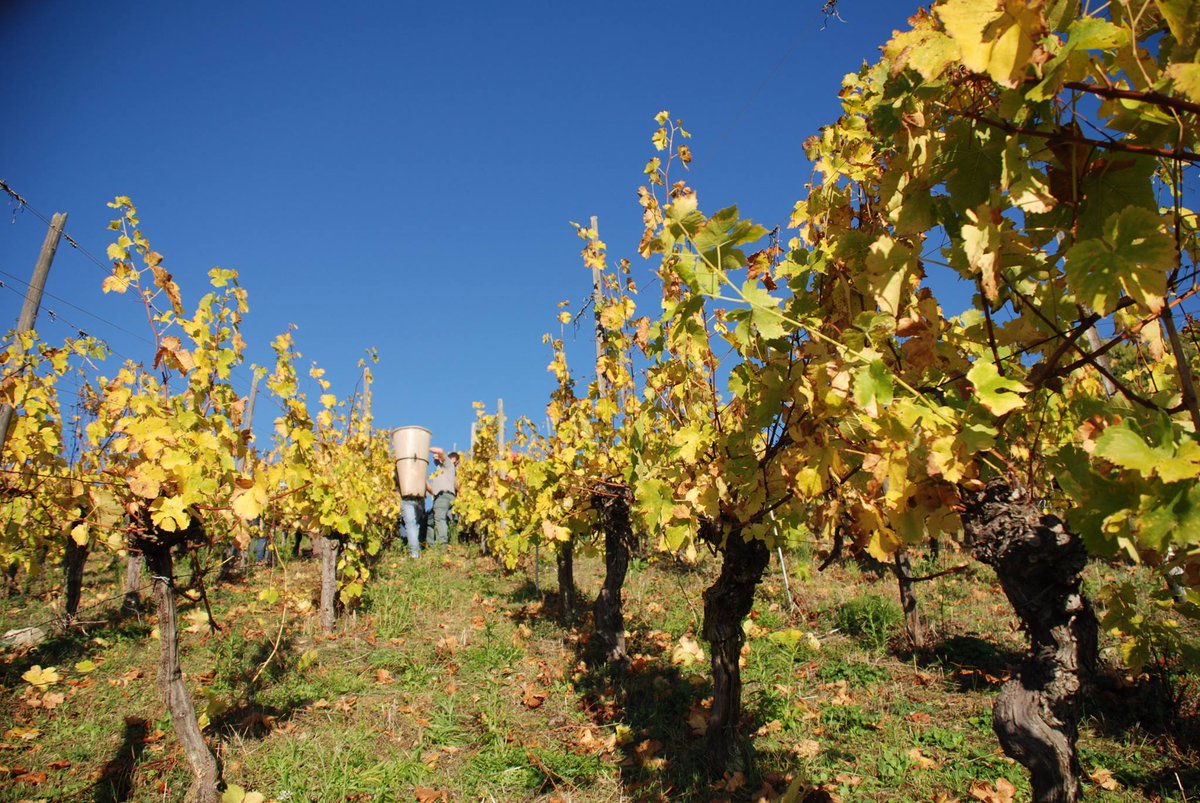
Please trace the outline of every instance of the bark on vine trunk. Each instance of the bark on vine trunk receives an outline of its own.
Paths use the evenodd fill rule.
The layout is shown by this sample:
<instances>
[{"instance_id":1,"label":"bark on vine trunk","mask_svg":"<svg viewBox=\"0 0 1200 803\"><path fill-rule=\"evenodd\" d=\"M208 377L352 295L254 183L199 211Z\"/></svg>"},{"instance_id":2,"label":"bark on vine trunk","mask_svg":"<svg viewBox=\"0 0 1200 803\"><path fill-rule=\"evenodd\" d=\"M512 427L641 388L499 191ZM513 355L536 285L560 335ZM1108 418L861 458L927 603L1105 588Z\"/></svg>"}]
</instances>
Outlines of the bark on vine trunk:
<instances>
[{"instance_id":1,"label":"bark on vine trunk","mask_svg":"<svg viewBox=\"0 0 1200 803\"><path fill-rule=\"evenodd\" d=\"M320 587L319 620L321 632L327 635L333 632L336 620L337 590L337 566L341 549L341 543L337 538L323 535L311 536L314 552L319 559L320 573Z\"/></svg>"},{"instance_id":2,"label":"bark on vine trunk","mask_svg":"<svg viewBox=\"0 0 1200 803\"><path fill-rule=\"evenodd\" d=\"M152 578L156 602L160 639L159 688L172 720L173 728L191 767L193 779L188 799L197 803L217 803L220 774L216 760L206 743L199 726L193 702L182 676L179 655L176 598L171 547L160 542L155 544L144 544L143 548Z\"/></svg>"},{"instance_id":3,"label":"bark on vine trunk","mask_svg":"<svg viewBox=\"0 0 1200 803\"><path fill-rule=\"evenodd\" d=\"M1001 691L993 708L993 727L1005 752L1028 769L1036 803L1072 803L1081 799L1080 767L1076 751L1082 690L1093 671L1097 653L1097 620L1081 589L1080 575L1088 559L1083 545L1055 516L1041 513L1025 493L999 481L993 481L983 490L967 498L963 517L966 537L977 559L993 567L1031 642L1031 650Z\"/></svg>"},{"instance_id":4,"label":"bark on vine trunk","mask_svg":"<svg viewBox=\"0 0 1200 803\"><path fill-rule=\"evenodd\" d=\"M556 551L557 580L561 607L561 615L563 622L568 621L572 618L576 605L576 589L574 579L574 565L573 561L574 541L573 537L567 541L558 545Z\"/></svg>"},{"instance_id":5,"label":"bark on vine trunk","mask_svg":"<svg viewBox=\"0 0 1200 803\"><path fill-rule=\"evenodd\" d=\"M145 562L144 556L141 551L131 547L127 552L124 583L124 597L122 607L123 613L135 613L141 608L141 579L142 569Z\"/></svg>"},{"instance_id":6,"label":"bark on vine trunk","mask_svg":"<svg viewBox=\"0 0 1200 803\"><path fill-rule=\"evenodd\" d=\"M744 639L742 622L752 608L755 591L769 562L770 553L764 542L757 540L747 542L737 530L729 534L721 550L723 557L721 572L715 583L704 592L703 636L710 648L714 691L712 707L706 734L708 760L715 776L724 775L732 749L737 739L741 712L741 682L739 661ZM702 535L712 542L716 540L712 525L702 525Z\"/></svg>"},{"instance_id":7,"label":"bark on vine trunk","mask_svg":"<svg viewBox=\"0 0 1200 803\"><path fill-rule=\"evenodd\" d=\"M597 498L592 501L600 514L600 522L605 538L605 558L606 572L603 584L593 606L595 633L599 649L609 664L622 664L628 661L624 629L622 589L628 571L633 535L628 501L624 498Z\"/></svg>"},{"instance_id":8,"label":"bark on vine trunk","mask_svg":"<svg viewBox=\"0 0 1200 803\"><path fill-rule=\"evenodd\" d=\"M906 550L900 549L894 555L892 570L897 580L901 604L905 619L906 634L913 649L920 650L925 646L924 630L921 618L912 575L910 558Z\"/></svg>"},{"instance_id":9,"label":"bark on vine trunk","mask_svg":"<svg viewBox=\"0 0 1200 803\"><path fill-rule=\"evenodd\" d=\"M73 622L77 614L81 597L84 572L89 549L78 544L72 537L68 536L65 549L64 562L65 583L64 624L68 626Z\"/></svg>"}]
</instances>

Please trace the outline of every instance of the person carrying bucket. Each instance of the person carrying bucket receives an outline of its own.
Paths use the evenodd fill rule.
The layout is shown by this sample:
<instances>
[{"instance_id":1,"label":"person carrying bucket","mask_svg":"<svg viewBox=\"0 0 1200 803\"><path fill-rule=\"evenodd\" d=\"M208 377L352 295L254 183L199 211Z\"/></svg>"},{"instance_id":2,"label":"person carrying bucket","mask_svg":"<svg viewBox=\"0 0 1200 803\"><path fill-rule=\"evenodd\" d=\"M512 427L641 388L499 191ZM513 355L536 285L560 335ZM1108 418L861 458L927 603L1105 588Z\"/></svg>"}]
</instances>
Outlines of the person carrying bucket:
<instances>
[{"instance_id":1,"label":"person carrying bucket","mask_svg":"<svg viewBox=\"0 0 1200 803\"><path fill-rule=\"evenodd\" d=\"M424 513L424 501L427 489L426 475L430 450L430 431L422 427L410 426L392 430L392 449L396 467L397 486L401 496L401 529L408 545L410 557L416 559L420 555L419 532L419 521Z\"/></svg>"},{"instance_id":2,"label":"person carrying bucket","mask_svg":"<svg viewBox=\"0 0 1200 803\"><path fill-rule=\"evenodd\" d=\"M457 467L460 455L456 452L447 453L442 449L433 446L431 452L438 468L427 482L427 493L433 497L432 511L434 523L434 532L428 543L432 546L445 546L449 544L449 515L458 489L457 476Z\"/></svg>"}]
</instances>

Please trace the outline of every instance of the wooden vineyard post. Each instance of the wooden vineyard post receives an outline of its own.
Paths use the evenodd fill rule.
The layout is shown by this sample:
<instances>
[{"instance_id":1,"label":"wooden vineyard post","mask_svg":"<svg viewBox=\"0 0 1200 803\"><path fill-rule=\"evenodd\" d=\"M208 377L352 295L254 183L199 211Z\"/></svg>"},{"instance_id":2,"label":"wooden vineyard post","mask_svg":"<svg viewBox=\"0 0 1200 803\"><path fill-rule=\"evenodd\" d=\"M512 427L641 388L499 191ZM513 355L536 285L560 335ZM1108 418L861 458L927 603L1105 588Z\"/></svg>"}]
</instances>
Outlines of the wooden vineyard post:
<instances>
[{"instance_id":1,"label":"wooden vineyard post","mask_svg":"<svg viewBox=\"0 0 1200 803\"><path fill-rule=\"evenodd\" d=\"M17 325L16 331L18 336L32 330L37 316L49 271L62 236L67 217L66 213L55 213L52 217L48 231L40 251L31 280L28 287ZM13 407L7 404L0 406L0 450L6 445L14 411Z\"/></svg>"},{"instance_id":2,"label":"wooden vineyard post","mask_svg":"<svg viewBox=\"0 0 1200 803\"><path fill-rule=\"evenodd\" d=\"M592 300L595 324L594 336L595 340L597 386L600 398L606 394L607 386L601 368L602 359L604 355L604 341L600 307L602 299L601 286L601 271L598 264L592 264ZM598 219L595 215L590 217L590 226L597 240L599 239L598 232Z\"/></svg>"}]
</instances>

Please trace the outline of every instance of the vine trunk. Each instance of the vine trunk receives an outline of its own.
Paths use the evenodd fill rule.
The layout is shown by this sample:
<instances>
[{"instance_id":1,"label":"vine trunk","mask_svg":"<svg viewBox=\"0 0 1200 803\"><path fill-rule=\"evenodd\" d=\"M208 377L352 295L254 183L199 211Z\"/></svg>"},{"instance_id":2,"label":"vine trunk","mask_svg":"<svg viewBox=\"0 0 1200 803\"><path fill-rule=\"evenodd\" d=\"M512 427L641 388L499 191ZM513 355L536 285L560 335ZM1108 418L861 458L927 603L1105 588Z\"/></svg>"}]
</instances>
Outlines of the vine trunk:
<instances>
[{"instance_id":1,"label":"vine trunk","mask_svg":"<svg viewBox=\"0 0 1200 803\"><path fill-rule=\"evenodd\" d=\"M1080 767L1076 750L1082 691L1093 670L1097 653L1097 620L1081 589L1081 574L1088 559L1083 545L1055 516L1042 513L1025 492L997 480L968 498L963 518L966 536L976 558L995 569L1000 583L1030 639L1030 651L1000 693L993 709L993 727L1005 752L1029 770L1034 802L1040 803L1074 803L1082 798Z\"/></svg>"},{"instance_id":2,"label":"vine trunk","mask_svg":"<svg viewBox=\"0 0 1200 803\"><path fill-rule=\"evenodd\" d=\"M341 542L335 537L323 535L312 536L313 550L319 559L320 581L319 620L321 632L326 635L332 633L336 622L337 590L337 566L341 550Z\"/></svg>"},{"instance_id":3,"label":"vine trunk","mask_svg":"<svg viewBox=\"0 0 1200 803\"><path fill-rule=\"evenodd\" d=\"M600 522L605 538L605 577L593 607L595 631L599 649L610 664L622 664L628 661L624 629L622 591L628 569L633 535L628 501L623 497L614 498L597 496L592 502L600 514Z\"/></svg>"},{"instance_id":4,"label":"vine trunk","mask_svg":"<svg viewBox=\"0 0 1200 803\"><path fill-rule=\"evenodd\" d=\"M745 541L740 531L729 532L721 551L723 558L720 575L714 584L704 591L703 637L710 646L713 681L713 702L706 734L708 760L715 776L723 775L738 734L741 711L741 682L739 661L745 638L741 623L751 610L756 589L769 562L770 553L765 543L759 540ZM711 525L702 525L702 536L711 542L716 541L712 534L705 536L704 530L716 529Z\"/></svg>"},{"instance_id":5,"label":"vine trunk","mask_svg":"<svg viewBox=\"0 0 1200 803\"><path fill-rule=\"evenodd\" d=\"M173 728L191 767L193 778L188 798L195 803L217 803L220 774L217 762L205 741L198 723L195 707L182 675L179 653L176 596L173 572L173 558L169 542L159 540L153 543L145 542L142 547L152 576L156 602L160 640L160 654L158 680L162 697L171 717Z\"/></svg>"}]
</instances>

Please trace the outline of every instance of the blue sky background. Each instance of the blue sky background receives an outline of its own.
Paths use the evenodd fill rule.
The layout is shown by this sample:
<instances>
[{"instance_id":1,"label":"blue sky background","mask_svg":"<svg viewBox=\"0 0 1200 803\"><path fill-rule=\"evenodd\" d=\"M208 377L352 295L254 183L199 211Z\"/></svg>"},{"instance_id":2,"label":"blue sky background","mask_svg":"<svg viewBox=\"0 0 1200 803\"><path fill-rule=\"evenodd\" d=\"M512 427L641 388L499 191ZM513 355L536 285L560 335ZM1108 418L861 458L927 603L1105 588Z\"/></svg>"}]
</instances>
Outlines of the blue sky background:
<instances>
[{"instance_id":1,"label":"blue sky background","mask_svg":"<svg viewBox=\"0 0 1200 803\"><path fill-rule=\"evenodd\" d=\"M577 311L591 288L570 223L597 215L612 260L629 257L643 279L649 266L635 255L642 224L636 198L658 110L669 109L691 133L695 163L687 179L709 213L732 203L768 229L785 222L811 173L801 143L837 116L840 79L869 59L918 5L877 0L840 0L841 20L825 20L821 1L649 5L629 2L577 5L554 2L412 4L407 2L186 4L133 2L113 4L25 0L0 4L0 50L5 56L0 88L0 176L40 213L68 212L67 233L103 264L113 195L130 195L139 208L145 232L183 288L185 307L193 307L213 266L238 269L252 308L244 329L252 363L271 365L270 340L294 322L301 354L325 368L339 397L353 392L363 351L378 348L374 401L379 426L426 425L439 446L466 448L476 400L542 421L551 381L543 332L558 332L556 303L567 299ZM82 329L109 342L118 356L152 360L144 316L137 300L100 293L104 270L64 242L50 276L38 328L52 342ZM32 211L0 199L0 327L13 325L46 227ZM588 372L590 327L567 333L569 356L581 377ZM277 408L260 396L255 428L263 445ZM657 299L647 292L641 304L652 315ZM248 368L234 382L248 393Z\"/></svg>"}]
</instances>

